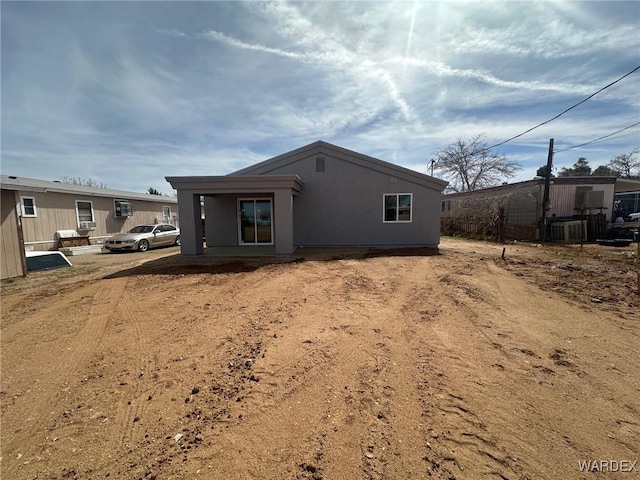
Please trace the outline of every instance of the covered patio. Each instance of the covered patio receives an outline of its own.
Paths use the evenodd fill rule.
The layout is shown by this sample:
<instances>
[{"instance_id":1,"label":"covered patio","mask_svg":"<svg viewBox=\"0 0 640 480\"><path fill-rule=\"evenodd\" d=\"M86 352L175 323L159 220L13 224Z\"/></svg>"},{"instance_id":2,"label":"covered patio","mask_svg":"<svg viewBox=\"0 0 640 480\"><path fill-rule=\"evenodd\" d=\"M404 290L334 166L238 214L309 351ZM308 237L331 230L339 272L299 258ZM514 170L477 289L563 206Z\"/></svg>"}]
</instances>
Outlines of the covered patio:
<instances>
[{"instance_id":1,"label":"covered patio","mask_svg":"<svg viewBox=\"0 0 640 480\"><path fill-rule=\"evenodd\" d=\"M202 211L201 196L206 202L211 200L220 204L210 209L204 219L207 236L207 253L231 249L240 256L251 255L257 252L261 255L290 255L295 251L294 238L294 222L293 209L294 197L300 193L303 183L297 175L245 175L241 176L209 176L165 177L177 192L180 216L182 255L200 255L204 253L202 237ZM216 232L210 237L208 232Z\"/></svg>"}]
</instances>

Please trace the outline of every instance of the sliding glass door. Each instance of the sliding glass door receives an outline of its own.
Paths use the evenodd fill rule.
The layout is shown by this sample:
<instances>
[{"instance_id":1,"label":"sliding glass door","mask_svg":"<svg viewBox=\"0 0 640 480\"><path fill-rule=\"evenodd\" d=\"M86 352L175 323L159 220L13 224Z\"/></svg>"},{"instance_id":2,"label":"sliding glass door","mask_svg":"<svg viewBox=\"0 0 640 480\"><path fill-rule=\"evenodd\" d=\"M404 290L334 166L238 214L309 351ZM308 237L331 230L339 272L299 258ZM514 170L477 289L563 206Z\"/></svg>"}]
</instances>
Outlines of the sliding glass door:
<instances>
[{"instance_id":1,"label":"sliding glass door","mask_svg":"<svg viewBox=\"0 0 640 480\"><path fill-rule=\"evenodd\" d=\"M241 245L262 244L273 244L272 219L272 201L268 198L259 198L257 199L240 199L238 204L239 212L239 242Z\"/></svg>"}]
</instances>

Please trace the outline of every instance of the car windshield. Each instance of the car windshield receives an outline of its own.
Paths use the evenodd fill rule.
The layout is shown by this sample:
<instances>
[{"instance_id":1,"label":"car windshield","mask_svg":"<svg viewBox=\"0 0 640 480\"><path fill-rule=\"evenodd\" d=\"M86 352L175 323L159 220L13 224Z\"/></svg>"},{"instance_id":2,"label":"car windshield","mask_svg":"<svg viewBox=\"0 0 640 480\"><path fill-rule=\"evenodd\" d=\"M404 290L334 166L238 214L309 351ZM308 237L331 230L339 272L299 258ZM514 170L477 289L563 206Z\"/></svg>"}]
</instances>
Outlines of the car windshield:
<instances>
[{"instance_id":1,"label":"car windshield","mask_svg":"<svg viewBox=\"0 0 640 480\"><path fill-rule=\"evenodd\" d=\"M137 226L133 228L128 232L130 233L148 233L152 232L153 228L153 226L148 226L145 225L141 226Z\"/></svg>"}]
</instances>

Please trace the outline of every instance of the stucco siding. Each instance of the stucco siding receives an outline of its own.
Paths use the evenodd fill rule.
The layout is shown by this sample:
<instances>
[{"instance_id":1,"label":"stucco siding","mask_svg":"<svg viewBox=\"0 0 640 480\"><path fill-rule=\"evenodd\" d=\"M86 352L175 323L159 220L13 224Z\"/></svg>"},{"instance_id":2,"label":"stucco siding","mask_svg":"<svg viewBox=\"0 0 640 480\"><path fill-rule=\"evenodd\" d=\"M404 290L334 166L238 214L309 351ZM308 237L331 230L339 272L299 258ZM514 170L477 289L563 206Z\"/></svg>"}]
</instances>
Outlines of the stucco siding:
<instances>
[{"instance_id":1,"label":"stucco siding","mask_svg":"<svg viewBox=\"0 0 640 480\"><path fill-rule=\"evenodd\" d=\"M16 210L16 201L14 191L2 190L0 200L1 219L0 236L0 278L5 279L25 275L24 252L20 238L19 225L19 221Z\"/></svg>"},{"instance_id":2,"label":"stucco siding","mask_svg":"<svg viewBox=\"0 0 640 480\"><path fill-rule=\"evenodd\" d=\"M439 242L439 230L440 192L397 176L361 166L325 153L312 153L296 160L274 168L264 169L266 174L294 174L300 176L304 184L303 191L294 198L294 243L298 246L349 246L354 245L369 246L424 245L436 246ZM412 221L405 223L383 223L383 195L412 193ZM324 172L316 172L316 161L318 157L324 158Z\"/></svg>"},{"instance_id":3,"label":"stucco siding","mask_svg":"<svg viewBox=\"0 0 640 480\"><path fill-rule=\"evenodd\" d=\"M238 246L238 226L237 203L238 195L234 194L223 194L204 198L205 204L205 218L213 220L206 222L205 238L207 246Z\"/></svg>"}]
</instances>

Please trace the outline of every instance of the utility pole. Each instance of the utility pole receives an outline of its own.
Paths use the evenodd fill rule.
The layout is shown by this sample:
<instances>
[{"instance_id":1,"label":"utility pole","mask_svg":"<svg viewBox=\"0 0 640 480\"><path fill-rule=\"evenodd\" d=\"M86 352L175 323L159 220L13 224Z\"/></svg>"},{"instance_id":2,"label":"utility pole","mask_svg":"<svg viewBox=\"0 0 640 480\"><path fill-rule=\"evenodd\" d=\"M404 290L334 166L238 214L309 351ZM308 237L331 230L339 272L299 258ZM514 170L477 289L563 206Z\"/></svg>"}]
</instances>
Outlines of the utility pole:
<instances>
[{"instance_id":1,"label":"utility pole","mask_svg":"<svg viewBox=\"0 0 640 480\"><path fill-rule=\"evenodd\" d=\"M430 167L431 171L430 175L433 176L434 167L436 162L436 160L435 159L431 159L430 163Z\"/></svg>"},{"instance_id":2,"label":"utility pole","mask_svg":"<svg viewBox=\"0 0 640 480\"><path fill-rule=\"evenodd\" d=\"M541 232L541 244L545 243L547 228L547 211L549 210L550 186L551 172L553 160L553 150L554 140L552 137L549 142L548 156L546 168L545 183L542 205Z\"/></svg>"}]
</instances>

